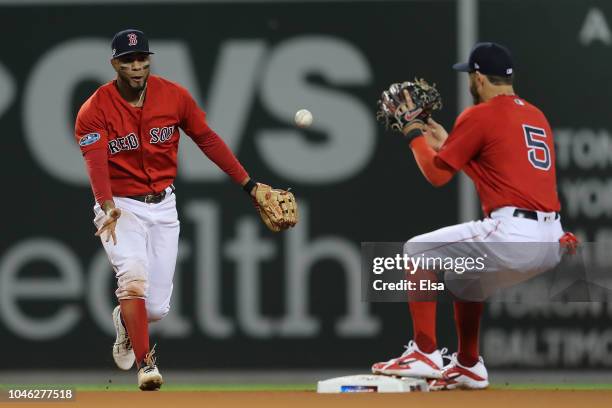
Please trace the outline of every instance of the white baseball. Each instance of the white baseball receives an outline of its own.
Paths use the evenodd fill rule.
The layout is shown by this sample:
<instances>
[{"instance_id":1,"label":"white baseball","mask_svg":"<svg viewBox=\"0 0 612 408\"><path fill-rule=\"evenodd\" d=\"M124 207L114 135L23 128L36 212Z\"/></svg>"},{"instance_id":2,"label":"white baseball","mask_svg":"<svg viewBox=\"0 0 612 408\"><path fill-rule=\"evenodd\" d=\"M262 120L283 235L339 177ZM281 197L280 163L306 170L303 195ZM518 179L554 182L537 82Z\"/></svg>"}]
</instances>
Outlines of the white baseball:
<instances>
[{"instance_id":1,"label":"white baseball","mask_svg":"<svg viewBox=\"0 0 612 408\"><path fill-rule=\"evenodd\" d=\"M300 110L296 112L295 117L294 119L297 126L301 128L305 128L310 126L312 124L313 120L313 116L311 112L309 110L305 109L300 109Z\"/></svg>"}]
</instances>

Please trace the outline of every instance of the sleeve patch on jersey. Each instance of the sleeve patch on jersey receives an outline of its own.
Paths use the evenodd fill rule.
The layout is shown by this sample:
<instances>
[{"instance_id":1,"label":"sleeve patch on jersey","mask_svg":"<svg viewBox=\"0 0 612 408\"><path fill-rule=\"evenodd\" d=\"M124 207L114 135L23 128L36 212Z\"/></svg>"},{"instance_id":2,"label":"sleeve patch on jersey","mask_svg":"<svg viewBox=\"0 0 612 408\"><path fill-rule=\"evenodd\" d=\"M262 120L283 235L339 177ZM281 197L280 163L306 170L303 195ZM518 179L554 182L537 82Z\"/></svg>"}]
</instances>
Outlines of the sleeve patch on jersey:
<instances>
[{"instance_id":1,"label":"sleeve patch on jersey","mask_svg":"<svg viewBox=\"0 0 612 408\"><path fill-rule=\"evenodd\" d=\"M80 146L84 147L92 144L97 142L101 137L99 133L90 133L80 138L79 143Z\"/></svg>"}]
</instances>

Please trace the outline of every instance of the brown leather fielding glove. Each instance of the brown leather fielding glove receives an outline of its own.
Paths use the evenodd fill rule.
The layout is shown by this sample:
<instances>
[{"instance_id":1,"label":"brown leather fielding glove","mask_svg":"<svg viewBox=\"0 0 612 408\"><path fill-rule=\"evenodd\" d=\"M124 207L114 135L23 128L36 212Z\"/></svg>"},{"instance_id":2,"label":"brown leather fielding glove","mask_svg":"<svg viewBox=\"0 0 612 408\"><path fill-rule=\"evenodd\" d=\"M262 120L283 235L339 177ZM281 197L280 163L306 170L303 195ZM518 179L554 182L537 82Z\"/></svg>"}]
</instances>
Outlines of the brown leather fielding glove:
<instances>
[{"instance_id":1,"label":"brown leather fielding glove","mask_svg":"<svg viewBox=\"0 0 612 408\"><path fill-rule=\"evenodd\" d=\"M298 221L298 214L297 203L294 196L291 192L270 187L269 185L258 183L255 193L255 205L263 221L270 230L274 232L278 232L295 226Z\"/></svg>"}]
</instances>

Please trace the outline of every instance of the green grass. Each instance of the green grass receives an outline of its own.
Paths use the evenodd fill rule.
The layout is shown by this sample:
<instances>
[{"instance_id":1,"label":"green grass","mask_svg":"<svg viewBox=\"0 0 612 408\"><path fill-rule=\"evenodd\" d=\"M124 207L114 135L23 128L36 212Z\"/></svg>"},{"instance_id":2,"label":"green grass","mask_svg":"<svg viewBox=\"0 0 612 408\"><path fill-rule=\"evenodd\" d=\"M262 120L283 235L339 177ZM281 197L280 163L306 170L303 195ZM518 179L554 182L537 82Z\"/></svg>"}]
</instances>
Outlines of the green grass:
<instances>
[{"instance_id":1,"label":"green grass","mask_svg":"<svg viewBox=\"0 0 612 408\"><path fill-rule=\"evenodd\" d=\"M163 391L198 391L231 392L260 391L309 391L313 392L317 389L315 384L165 384L162 388ZM612 384L528 384L493 384L490 389L497 390L538 390L547 391L564 390L587 391L612 391ZM138 391L137 386L129 384L80 384L58 385L20 385L0 384L0 390L11 388L27 388L54 389L75 389L79 392L96 391Z\"/></svg>"},{"instance_id":2,"label":"green grass","mask_svg":"<svg viewBox=\"0 0 612 408\"><path fill-rule=\"evenodd\" d=\"M254 391L315 391L315 385L309 384L164 384L162 390L166 391L206 391L229 392ZM77 385L76 388L79 391L102 391L106 390L113 391L137 391L136 385L116 384L118 385L109 384L104 386L90 385Z\"/></svg>"},{"instance_id":3,"label":"green grass","mask_svg":"<svg viewBox=\"0 0 612 408\"><path fill-rule=\"evenodd\" d=\"M254 391L315 391L317 385L313 384L164 384L162 390L166 391L206 391L229 392ZM138 391L137 384L79 384L57 385L38 385L34 384L22 385L0 384L0 390L9 388L48 389L66 389L70 388L79 391Z\"/></svg>"}]
</instances>

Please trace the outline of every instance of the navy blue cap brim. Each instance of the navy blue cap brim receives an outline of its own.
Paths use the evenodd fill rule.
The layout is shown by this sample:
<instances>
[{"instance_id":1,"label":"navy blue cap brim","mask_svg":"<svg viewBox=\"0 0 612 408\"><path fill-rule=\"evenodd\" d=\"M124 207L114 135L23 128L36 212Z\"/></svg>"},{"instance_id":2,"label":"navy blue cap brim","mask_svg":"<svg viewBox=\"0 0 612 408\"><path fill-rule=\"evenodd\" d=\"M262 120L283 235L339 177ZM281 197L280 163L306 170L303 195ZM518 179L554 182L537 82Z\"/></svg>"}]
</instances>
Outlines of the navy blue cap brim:
<instances>
[{"instance_id":1,"label":"navy blue cap brim","mask_svg":"<svg viewBox=\"0 0 612 408\"><path fill-rule=\"evenodd\" d=\"M147 54L149 55L154 54L154 52L139 50L130 50L116 55L112 57L113 59L116 58L130 54L137 53L143 54Z\"/></svg>"},{"instance_id":2,"label":"navy blue cap brim","mask_svg":"<svg viewBox=\"0 0 612 408\"><path fill-rule=\"evenodd\" d=\"M469 63L457 63L453 65L453 69L460 72L471 72L471 67L470 69Z\"/></svg>"}]
</instances>

